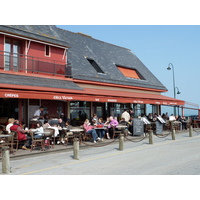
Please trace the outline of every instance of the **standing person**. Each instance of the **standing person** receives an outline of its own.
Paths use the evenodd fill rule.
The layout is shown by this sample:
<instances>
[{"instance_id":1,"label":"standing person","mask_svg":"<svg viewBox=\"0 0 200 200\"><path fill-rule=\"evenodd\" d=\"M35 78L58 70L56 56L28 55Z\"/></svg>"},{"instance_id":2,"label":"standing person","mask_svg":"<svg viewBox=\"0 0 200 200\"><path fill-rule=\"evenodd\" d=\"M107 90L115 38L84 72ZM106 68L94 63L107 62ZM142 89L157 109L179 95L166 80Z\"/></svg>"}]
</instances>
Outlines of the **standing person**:
<instances>
[{"instance_id":1,"label":"standing person","mask_svg":"<svg viewBox=\"0 0 200 200\"><path fill-rule=\"evenodd\" d=\"M133 136L133 128L134 118L131 116L129 123L129 125L128 129L131 135Z\"/></svg>"},{"instance_id":2,"label":"standing person","mask_svg":"<svg viewBox=\"0 0 200 200\"><path fill-rule=\"evenodd\" d=\"M97 139L98 141L100 138L99 139L95 129L93 129L93 128L90 124L88 119L86 119L83 126L85 131L86 131L87 134L91 134L93 139L93 141L95 144Z\"/></svg>"},{"instance_id":3,"label":"standing person","mask_svg":"<svg viewBox=\"0 0 200 200\"><path fill-rule=\"evenodd\" d=\"M127 109L124 109L124 111L121 116L121 118L124 118L126 122L129 122L130 118L130 115L127 111Z\"/></svg>"},{"instance_id":4,"label":"standing person","mask_svg":"<svg viewBox=\"0 0 200 200\"><path fill-rule=\"evenodd\" d=\"M31 137L27 136L26 133L30 131L28 130L26 130L22 129L22 128L19 123L19 120L15 120L14 124L10 128L11 131L16 131L18 134L18 141L25 141L24 146L23 144L22 149L27 150L29 147L30 149L31 141Z\"/></svg>"},{"instance_id":5,"label":"standing person","mask_svg":"<svg viewBox=\"0 0 200 200\"><path fill-rule=\"evenodd\" d=\"M99 136L101 141L103 141L103 140L105 133L104 127L103 118L99 118L97 125L101 125L102 127L102 129L98 129L97 132L97 133Z\"/></svg>"},{"instance_id":6,"label":"standing person","mask_svg":"<svg viewBox=\"0 0 200 200\"><path fill-rule=\"evenodd\" d=\"M134 113L133 108L130 108L129 111L130 117L134 117Z\"/></svg>"},{"instance_id":7,"label":"standing person","mask_svg":"<svg viewBox=\"0 0 200 200\"><path fill-rule=\"evenodd\" d=\"M43 119L44 118L43 114L44 108L43 106L40 106L39 109L36 110L34 114L34 118L37 118L39 121L39 119Z\"/></svg>"}]
</instances>

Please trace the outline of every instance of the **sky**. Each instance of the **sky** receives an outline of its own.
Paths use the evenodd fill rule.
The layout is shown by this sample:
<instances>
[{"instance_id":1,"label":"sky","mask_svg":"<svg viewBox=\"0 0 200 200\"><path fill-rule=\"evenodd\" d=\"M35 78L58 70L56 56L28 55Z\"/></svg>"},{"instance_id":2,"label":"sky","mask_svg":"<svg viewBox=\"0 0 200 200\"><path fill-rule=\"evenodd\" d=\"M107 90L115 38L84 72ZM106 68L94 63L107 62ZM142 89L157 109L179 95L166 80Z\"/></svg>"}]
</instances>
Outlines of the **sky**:
<instances>
[{"instance_id":1,"label":"sky","mask_svg":"<svg viewBox=\"0 0 200 200\"><path fill-rule=\"evenodd\" d=\"M198 80L200 53L200 23L199 0L193 0L188 1L178 0L125 0L121 1L117 0L103 0L99 1L87 0L78 0L74 1L62 0L57 0L55 3L51 4L46 0L41 1L35 0L30 9L22 9L21 5L26 5L26 0L20 0L16 1L12 1L12 6L10 7L11 1L4 1L2 7L9 7L9 13L13 13L13 17L7 18L7 9L3 9L0 14L0 20L1 24L24 25L57 25L62 28L74 32L81 32L90 35L94 38L130 49L144 64L161 82L169 91L163 95L173 97L173 72L166 70L169 63L173 64L175 71L175 83L181 93L177 98L186 101L200 105L200 96L197 91L198 87ZM15 14L17 9L17 15Z\"/></svg>"},{"instance_id":2,"label":"sky","mask_svg":"<svg viewBox=\"0 0 200 200\"><path fill-rule=\"evenodd\" d=\"M74 32L81 32L89 35L96 39L130 49L143 63L158 79L168 90L168 92L162 94L166 96L174 97L173 76L173 71L166 70L169 64L174 67L175 85L181 93L176 95L176 98L189 102L200 105L200 96L197 90L198 90L200 70L200 25L58 25L59 28L65 29Z\"/></svg>"}]
</instances>

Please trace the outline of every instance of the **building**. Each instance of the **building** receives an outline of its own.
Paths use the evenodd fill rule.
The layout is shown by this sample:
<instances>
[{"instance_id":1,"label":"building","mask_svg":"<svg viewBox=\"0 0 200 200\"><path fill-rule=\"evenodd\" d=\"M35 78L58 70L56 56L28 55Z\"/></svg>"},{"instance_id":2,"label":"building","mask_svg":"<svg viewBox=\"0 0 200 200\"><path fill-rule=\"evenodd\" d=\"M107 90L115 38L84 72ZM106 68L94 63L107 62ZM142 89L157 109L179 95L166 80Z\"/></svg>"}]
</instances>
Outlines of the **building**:
<instances>
[{"instance_id":1,"label":"building","mask_svg":"<svg viewBox=\"0 0 200 200\"><path fill-rule=\"evenodd\" d=\"M136 116L140 115L147 112L146 106L151 105L151 112L161 113L160 105L167 105L174 106L184 105L184 101L168 97L160 94L168 90L162 84L129 49L124 48L95 39L90 36L80 33L75 33L58 28L55 26L10 26L0 25L0 117L12 117L19 118L21 122L28 124L33 115L34 111L42 104L45 108L45 112L54 117L59 117L61 113L65 113L67 117L71 118L74 125L83 123L85 117L90 118L94 113L105 118L110 115L119 117L124 108L133 108Z\"/></svg>"}]
</instances>

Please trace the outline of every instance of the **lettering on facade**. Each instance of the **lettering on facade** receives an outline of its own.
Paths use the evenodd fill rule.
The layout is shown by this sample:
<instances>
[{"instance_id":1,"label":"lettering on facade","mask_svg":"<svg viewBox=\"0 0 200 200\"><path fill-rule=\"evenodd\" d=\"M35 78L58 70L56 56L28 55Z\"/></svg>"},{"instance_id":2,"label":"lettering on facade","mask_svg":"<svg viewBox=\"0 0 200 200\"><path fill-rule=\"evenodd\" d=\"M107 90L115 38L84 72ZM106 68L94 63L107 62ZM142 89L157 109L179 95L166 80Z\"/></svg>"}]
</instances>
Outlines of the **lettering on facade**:
<instances>
[{"instance_id":1,"label":"lettering on facade","mask_svg":"<svg viewBox=\"0 0 200 200\"><path fill-rule=\"evenodd\" d=\"M53 99L60 100L69 100L73 99L73 97L63 96L53 96Z\"/></svg>"},{"instance_id":2,"label":"lettering on facade","mask_svg":"<svg viewBox=\"0 0 200 200\"><path fill-rule=\"evenodd\" d=\"M135 100L134 99L133 103L143 104L144 102L143 101Z\"/></svg>"},{"instance_id":3,"label":"lettering on facade","mask_svg":"<svg viewBox=\"0 0 200 200\"><path fill-rule=\"evenodd\" d=\"M19 95L17 94L9 93L5 93L5 97L14 98L19 98Z\"/></svg>"},{"instance_id":4,"label":"lettering on facade","mask_svg":"<svg viewBox=\"0 0 200 200\"><path fill-rule=\"evenodd\" d=\"M170 105L177 105L177 103L171 103L170 101Z\"/></svg>"},{"instance_id":5,"label":"lettering on facade","mask_svg":"<svg viewBox=\"0 0 200 200\"><path fill-rule=\"evenodd\" d=\"M117 102L117 100L115 99L108 99L108 102Z\"/></svg>"},{"instance_id":6,"label":"lettering on facade","mask_svg":"<svg viewBox=\"0 0 200 200\"><path fill-rule=\"evenodd\" d=\"M100 99L95 99L95 101L100 101Z\"/></svg>"}]
</instances>

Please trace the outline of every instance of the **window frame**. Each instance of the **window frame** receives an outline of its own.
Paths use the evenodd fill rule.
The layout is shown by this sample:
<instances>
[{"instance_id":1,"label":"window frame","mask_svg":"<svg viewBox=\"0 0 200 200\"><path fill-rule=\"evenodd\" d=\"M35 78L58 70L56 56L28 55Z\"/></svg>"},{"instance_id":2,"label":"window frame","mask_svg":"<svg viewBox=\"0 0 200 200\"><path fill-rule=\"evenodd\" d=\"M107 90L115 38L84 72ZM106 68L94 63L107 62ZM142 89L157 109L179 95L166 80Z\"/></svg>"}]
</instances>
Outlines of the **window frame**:
<instances>
[{"instance_id":1,"label":"window frame","mask_svg":"<svg viewBox=\"0 0 200 200\"><path fill-rule=\"evenodd\" d=\"M127 78L137 80L145 80L145 79L139 72L136 68L132 68L121 65L115 64L118 70ZM139 77L138 78L130 77L125 75L120 69L121 68L133 71L135 73L137 73L135 74Z\"/></svg>"},{"instance_id":2,"label":"window frame","mask_svg":"<svg viewBox=\"0 0 200 200\"><path fill-rule=\"evenodd\" d=\"M101 68L97 62L93 59L88 57L86 57L87 60L95 70L98 74L105 74L105 73Z\"/></svg>"},{"instance_id":3,"label":"window frame","mask_svg":"<svg viewBox=\"0 0 200 200\"><path fill-rule=\"evenodd\" d=\"M47 57L51 57L51 46L49 45L45 45L44 49L45 48L44 52L45 50L45 56ZM48 46L48 50L47 52L47 48ZM47 53L48 51L48 55Z\"/></svg>"}]
</instances>

